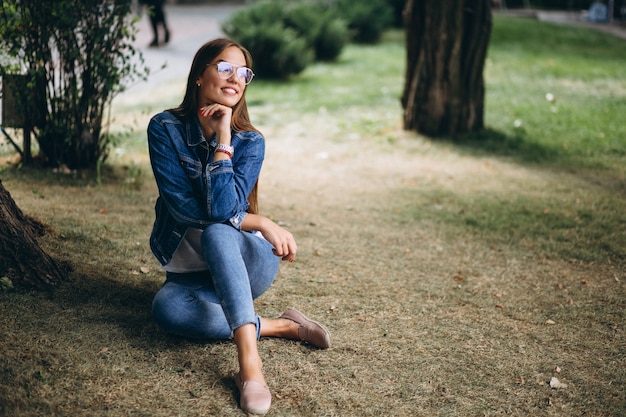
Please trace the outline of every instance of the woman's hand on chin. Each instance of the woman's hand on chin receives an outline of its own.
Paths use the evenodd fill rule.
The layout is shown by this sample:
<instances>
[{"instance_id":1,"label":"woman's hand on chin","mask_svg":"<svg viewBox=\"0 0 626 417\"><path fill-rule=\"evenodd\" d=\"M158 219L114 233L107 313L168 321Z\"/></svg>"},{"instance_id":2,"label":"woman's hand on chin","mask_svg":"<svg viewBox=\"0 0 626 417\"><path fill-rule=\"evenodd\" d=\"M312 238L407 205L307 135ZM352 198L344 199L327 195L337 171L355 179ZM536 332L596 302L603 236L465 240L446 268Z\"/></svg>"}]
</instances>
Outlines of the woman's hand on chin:
<instances>
[{"instance_id":1,"label":"woman's hand on chin","mask_svg":"<svg viewBox=\"0 0 626 417\"><path fill-rule=\"evenodd\" d=\"M219 143L225 143L230 144L230 135L232 112L232 108L219 103L213 103L201 107L199 111L199 116L205 120L212 131L217 133Z\"/></svg>"}]
</instances>

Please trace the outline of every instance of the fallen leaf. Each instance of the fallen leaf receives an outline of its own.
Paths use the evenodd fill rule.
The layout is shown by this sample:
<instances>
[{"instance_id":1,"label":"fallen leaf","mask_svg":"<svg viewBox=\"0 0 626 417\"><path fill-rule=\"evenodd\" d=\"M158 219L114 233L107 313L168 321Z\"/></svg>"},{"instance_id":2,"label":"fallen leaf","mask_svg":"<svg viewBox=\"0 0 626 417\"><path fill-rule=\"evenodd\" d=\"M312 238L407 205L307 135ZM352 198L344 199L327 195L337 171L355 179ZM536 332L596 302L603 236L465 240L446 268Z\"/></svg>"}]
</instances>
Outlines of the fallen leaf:
<instances>
[{"instance_id":1,"label":"fallen leaf","mask_svg":"<svg viewBox=\"0 0 626 417\"><path fill-rule=\"evenodd\" d=\"M560 373L561 372L561 368L558 366L556 366L554 370L556 373Z\"/></svg>"},{"instance_id":2,"label":"fallen leaf","mask_svg":"<svg viewBox=\"0 0 626 417\"><path fill-rule=\"evenodd\" d=\"M140 271L144 274L148 274L150 271L150 267L146 266L142 266L141 268L140 266Z\"/></svg>"},{"instance_id":3,"label":"fallen leaf","mask_svg":"<svg viewBox=\"0 0 626 417\"><path fill-rule=\"evenodd\" d=\"M504 305L502 304L496 304L495 307L497 308L504 309Z\"/></svg>"},{"instance_id":4,"label":"fallen leaf","mask_svg":"<svg viewBox=\"0 0 626 417\"><path fill-rule=\"evenodd\" d=\"M545 324L551 325L555 325L557 323L554 321L549 319L547 320L546 320Z\"/></svg>"},{"instance_id":5,"label":"fallen leaf","mask_svg":"<svg viewBox=\"0 0 626 417\"><path fill-rule=\"evenodd\" d=\"M563 383L560 382L556 377L552 377L550 381L550 387L553 389L562 389L567 387L567 384Z\"/></svg>"},{"instance_id":6,"label":"fallen leaf","mask_svg":"<svg viewBox=\"0 0 626 417\"><path fill-rule=\"evenodd\" d=\"M13 283L10 278L6 277L1 277L0 280L0 290L5 291L13 289L14 287Z\"/></svg>"},{"instance_id":7,"label":"fallen leaf","mask_svg":"<svg viewBox=\"0 0 626 417\"><path fill-rule=\"evenodd\" d=\"M460 275L456 275L453 277L455 281L459 282L463 281L464 278Z\"/></svg>"}]
</instances>

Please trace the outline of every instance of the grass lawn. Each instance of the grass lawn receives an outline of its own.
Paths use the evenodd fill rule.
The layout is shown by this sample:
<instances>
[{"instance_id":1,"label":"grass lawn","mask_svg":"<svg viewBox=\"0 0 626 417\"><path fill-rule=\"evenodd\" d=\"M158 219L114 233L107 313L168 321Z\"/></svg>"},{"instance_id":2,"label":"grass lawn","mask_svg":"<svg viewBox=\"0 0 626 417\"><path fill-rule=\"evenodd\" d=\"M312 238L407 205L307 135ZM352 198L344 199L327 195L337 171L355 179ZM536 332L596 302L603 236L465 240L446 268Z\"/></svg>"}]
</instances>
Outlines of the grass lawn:
<instances>
[{"instance_id":1,"label":"grass lawn","mask_svg":"<svg viewBox=\"0 0 626 417\"><path fill-rule=\"evenodd\" d=\"M626 209L626 41L587 29L496 15L486 70L486 131L468 136L433 140L401 129L404 48L402 32L390 31L379 46L348 46L337 63L314 65L287 84L255 80L247 92L251 117L267 138L267 156L261 179L261 212L288 226L299 242L298 260L292 265L283 265L275 284L255 304L260 315L275 316L291 305L325 323L333 332L333 348L322 352L294 342L264 339L259 344L273 398L272 416L626 416ZM114 121L125 132L97 182L94 171L69 175L2 167L0 178L23 211L50 225L53 232L40 240L50 254L73 265L68 281L52 292L3 291L0 298L0 416L239 416L233 375L237 370L235 349L231 342L197 342L166 335L157 328L150 317L150 301L165 277L147 247L157 192L147 160L144 128L150 115L179 102L184 78L152 93L150 103L120 100L113 110Z\"/></svg>"}]
</instances>

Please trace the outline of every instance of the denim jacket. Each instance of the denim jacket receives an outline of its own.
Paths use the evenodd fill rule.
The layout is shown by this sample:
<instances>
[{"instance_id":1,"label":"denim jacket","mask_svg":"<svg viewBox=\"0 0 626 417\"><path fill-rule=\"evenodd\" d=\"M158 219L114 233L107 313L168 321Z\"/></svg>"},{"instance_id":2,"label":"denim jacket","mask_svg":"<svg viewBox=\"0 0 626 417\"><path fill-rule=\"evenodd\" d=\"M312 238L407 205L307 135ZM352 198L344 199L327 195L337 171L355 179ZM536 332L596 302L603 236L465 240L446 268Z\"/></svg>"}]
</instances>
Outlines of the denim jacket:
<instances>
[{"instance_id":1,"label":"denim jacket","mask_svg":"<svg viewBox=\"0 0 626 417\"><path fill-rule=\"evenodd\" d=\"M169 263L188 227L203 229L208 225L214 223L228 223L239 230L249 204L247 199L259 176L264 157L265 145L263 137L257 132L232 132L231 144L234 148L233 158L213 162L214 149L217 143L214 136L209 143L204 137L197 117L187 121L182 121L169 112L165 111L154 116L150 121L147 129L150 159L159 194L155 207L156 217L150 239L150 246L154 254L163 266Z\"/></svg>"}]
</instances>

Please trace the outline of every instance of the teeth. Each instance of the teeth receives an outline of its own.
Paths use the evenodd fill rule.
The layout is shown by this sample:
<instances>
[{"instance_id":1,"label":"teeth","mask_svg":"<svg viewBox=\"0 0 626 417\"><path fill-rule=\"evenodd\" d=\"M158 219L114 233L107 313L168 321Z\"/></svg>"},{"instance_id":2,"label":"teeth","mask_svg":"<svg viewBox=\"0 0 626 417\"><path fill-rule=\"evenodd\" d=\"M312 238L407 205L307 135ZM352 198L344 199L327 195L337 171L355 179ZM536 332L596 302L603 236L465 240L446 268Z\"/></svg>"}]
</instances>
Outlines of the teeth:
<instances>
[{"instance_id":1,"label":"teeth","mask_svg":"<svg viewBox=\"0 0 626 417\"><path fill-rule=\"evenodd\" d=\"M236 90L235 90L231 88L225 88L223 91L229 94L236 94Z\"/></svg>"}]
</instances>

